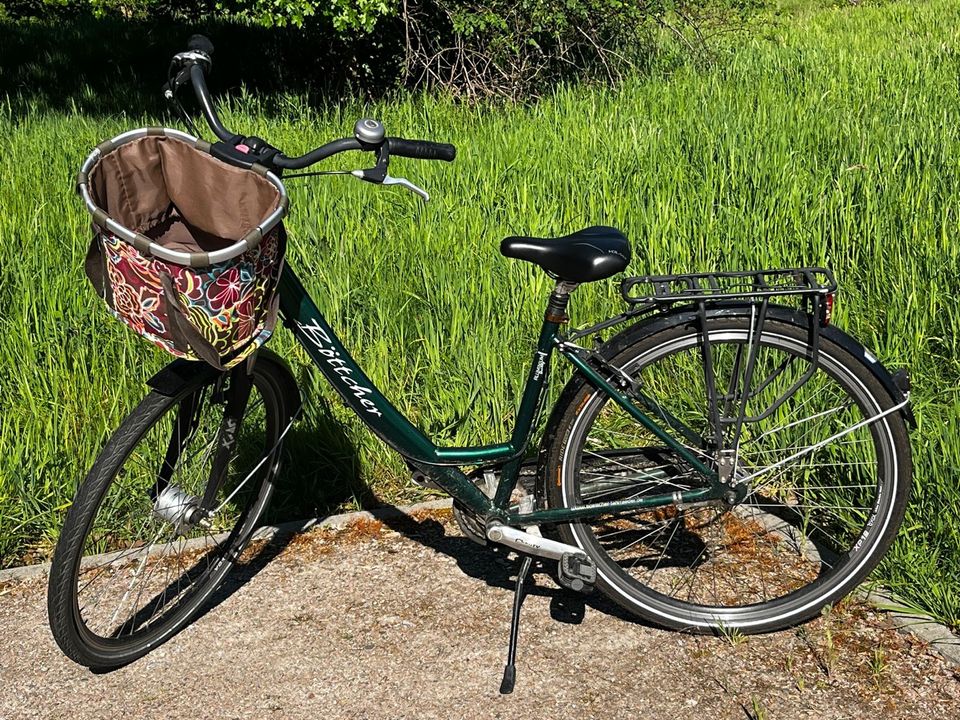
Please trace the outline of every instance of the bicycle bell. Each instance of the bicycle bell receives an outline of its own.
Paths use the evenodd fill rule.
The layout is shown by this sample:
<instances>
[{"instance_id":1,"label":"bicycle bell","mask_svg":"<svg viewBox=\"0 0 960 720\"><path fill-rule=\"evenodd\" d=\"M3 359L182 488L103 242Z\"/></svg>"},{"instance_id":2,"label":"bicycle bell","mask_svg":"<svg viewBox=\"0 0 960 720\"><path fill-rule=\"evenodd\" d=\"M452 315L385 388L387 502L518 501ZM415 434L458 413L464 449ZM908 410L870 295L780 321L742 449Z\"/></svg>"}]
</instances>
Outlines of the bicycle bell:
<instances>
[{"instance_id":1,"label":"bicycle bell","mask_svg":"<svg viewBox=\"0 0 960 720\"><path fill-rule=\"evenodd\" d=\"M361 118L356 123L354 127L354 133L356 138L362 143L366 145L378 145L383 141L385 134L384 126L380 121L370 118Z\"/></svg>"}]
</instances>

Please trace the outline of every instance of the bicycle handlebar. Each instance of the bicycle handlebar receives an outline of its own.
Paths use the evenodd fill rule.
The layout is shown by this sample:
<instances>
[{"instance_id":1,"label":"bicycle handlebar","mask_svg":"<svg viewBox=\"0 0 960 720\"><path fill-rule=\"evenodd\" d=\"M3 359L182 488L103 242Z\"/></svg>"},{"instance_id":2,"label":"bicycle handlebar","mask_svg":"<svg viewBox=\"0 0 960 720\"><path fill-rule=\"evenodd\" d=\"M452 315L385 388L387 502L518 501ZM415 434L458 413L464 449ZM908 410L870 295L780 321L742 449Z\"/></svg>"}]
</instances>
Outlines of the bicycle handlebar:
<instances>
[{"instance_id":1,"label":"bicycle handlebar","mask_svg":"<svg viewBox=\"0 0 960 720\"><path fill-rule=\"evenodd\" d=\"M456 147L451 144L420 140L410 140L398 137L386 138L390 154L403 157L430 160L441 160L450 162L456 158Z\"/></svg>"},{"instance_id":2,"label":"bicycle handlebar","mask_svg":"<svg viewBox=\"0 0 960 720\"><path fill-rule=\"evenodd\" d=\"M188 50L202 52L207 55L211 62L214 51L214 47L211 41L206 36L199 34L194 34L189 39L187 43Z\"/></svg>"},{"instance_id":3,"label":"bicycle handlebar","mask_svg":"<svg viewBox=\"0 0 960 720\"><path fill-rule=\"evenodd\" d=\"M396 137L384 137L377 143L364 142L357 137L338 139L320 146L300 156L290 157L278 151L269 161L278 168L297 170L305 168L338 153L353 150L378 151L385 144L389 155L416 159L452 161L456 158L456 147L452 144L421 140L413 140ZM181 67L175 79L171 80L168 92L174 94L189 79L203 114L212 131L222 141L231 145L236 145L244 141L243 136L231 132L219 119L206 82L206 72L212 67L213 43L203 35L194 35L187 41L188 51L175 56L174 62L181 62Z\"/></svg>"},{"instance_id":4,"label":"bicycle handlebar","mask_svg":"<svg viewBox=\"0 0 960 720\"><path fill-rule=\"evenodd\" d=\"M240 136L230 132L219 119L206 84L204 67L197 63L190 66L189 76L195 95L203 113L211 129L217 137L225 142L235 142Z\"/></svg>"}]
</instances>

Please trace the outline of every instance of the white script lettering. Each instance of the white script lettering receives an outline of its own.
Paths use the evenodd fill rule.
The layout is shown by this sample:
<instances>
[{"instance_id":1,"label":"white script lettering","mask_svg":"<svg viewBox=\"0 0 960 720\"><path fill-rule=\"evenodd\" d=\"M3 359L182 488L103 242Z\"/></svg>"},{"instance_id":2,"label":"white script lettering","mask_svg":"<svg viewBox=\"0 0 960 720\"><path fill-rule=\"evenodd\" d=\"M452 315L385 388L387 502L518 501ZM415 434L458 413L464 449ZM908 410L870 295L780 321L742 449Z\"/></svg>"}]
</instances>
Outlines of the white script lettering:
<instances>
[{"instance_id":1,"label":"white script lettering","mask_svg":"<svg viewBox=\"0 0 960 720\"><path fill-rule=\"evenodd\" d=\"M382 413L367 396L373 393L372 389L360 384L353 376L353 370L340 356L339 352L333 348L329 335L313 320L309 326L296 321L298 327L332 368L334 372L357 399L366 412L382 417Z\"/></svg>"}]
</instances>

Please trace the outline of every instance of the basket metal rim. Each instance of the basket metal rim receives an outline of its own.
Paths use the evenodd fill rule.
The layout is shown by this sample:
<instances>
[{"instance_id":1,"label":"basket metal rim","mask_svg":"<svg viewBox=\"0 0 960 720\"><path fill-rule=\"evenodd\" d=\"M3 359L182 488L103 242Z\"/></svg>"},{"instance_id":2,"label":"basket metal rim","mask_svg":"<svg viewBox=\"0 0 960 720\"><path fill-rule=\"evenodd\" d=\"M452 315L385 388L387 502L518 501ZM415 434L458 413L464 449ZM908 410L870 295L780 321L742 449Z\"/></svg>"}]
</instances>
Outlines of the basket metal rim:
<instances>
[{"instance_id":1,"label":"basket metal rim","mask_svg":"<svg viewBox=\"0 0 960 720\"><path fill-rule=\"evenodd\" d=\"M279 206L256 227L239 240L225 248L211 252L188 253L169 249L126 227L112 218L92 200L88 186L88 174L100 160L115 149L129 142L150 136L164 136L187 142L197 149L210 154L210 143L179 130L160 127L146 127L127 131L101 143L91 151L82 165L78 175L77 188L85 205L95 222L120 239L132 245L139 251L178 265L197 268L222 263L245 253L257 247L264 237L276 227L287 213L289 200L285 187L278 176L261 165L254 165L251 170L268 180L279 192L280 198Z\"/></svg>"}]
</instances>

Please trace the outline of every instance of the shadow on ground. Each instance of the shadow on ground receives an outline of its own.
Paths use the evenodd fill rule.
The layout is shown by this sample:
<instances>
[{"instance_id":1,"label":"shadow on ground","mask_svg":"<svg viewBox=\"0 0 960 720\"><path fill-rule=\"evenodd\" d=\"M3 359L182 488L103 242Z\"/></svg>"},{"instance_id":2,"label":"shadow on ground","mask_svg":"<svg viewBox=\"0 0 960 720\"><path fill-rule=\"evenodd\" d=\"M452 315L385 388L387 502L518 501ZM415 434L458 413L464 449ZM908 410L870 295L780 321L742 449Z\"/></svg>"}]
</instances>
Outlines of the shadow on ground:
<instances>
[{"instance_id":1,"label":"shadow on ground","mask_svg":"<svg viewBox=\"0 0 960 720\"><path fill-rule=\"evenodd\" d=\"M432 517L417 517L405 514L396 506L381 499L362 479L357 449L344 425L339 421L325 398L314 394L284 441L284 463L266 522L271 525L308 517L327 517L349 501L359 504L363 510L382 510L381 521L386 528L439 554L452 558L464 575L484 582L488 586L513 592L521 559L502 546L480 544L451 530L450 526ZM572 592L544 579L544 574L556 579L556 563L535 559L525 594L549 598L551 618L560 623L580 624L588 606L605 614L631 621L636 620L598 593L587 595ZM215 609L249 583L287 549L296 536L296 532L281 532L247 550L188 626ZM145 622L168 598L166 589L156 595L156 607L148 601L142 616L131 619L129 628ZM309 388L309 368L302 368L297 384ZM182 575L170 583L168 589L179 588ZM504 616L505 633L510 616ZM102 670L109 672L119 667Z\"/></svg>"},{"instance_id":2,"label":"shadow on ground","mask_svg":"<svg viewBox=\"0 0 960 720\"><path fill-rule=\"evenodd\" d=\"M384 525L405 537L455 560L460 570L466 575L482 581L489 586L513 591L520 560L504 547L492 545L483 546L463 536L449 534L443 524L431 517L421 520L402 513L394 506L382 503L381 507L393 510L381 520ZM582 621L586 607L629 621L637 620L597 592L585 595L559 587L555 583L545 584L543 575L556 579L556 563L548 560L535 559L531 571L532 582L528 582L526 594L550 598L551 616L557 621L574 624Z\"/></svg>"},{"instance_id":3,"label":"shadow on ground","mask_svg":"<svg viewBox=\"0 0 960 720\"><path fill-rule=\"evenodd\" d=\"M514 591L519 559L504 548L497 546L481 546L468 538L450 533L448 527L434 518L428 517L422 519L405 514L392 504L374 502L373 506L385 511L381 520L384 526L408 539L455 560L459 569L466 575L484 582L488 586ZM586 595L567 590L544 580L545 575L555 578L555 568L550 561L534 560L525 595L549 598L550 616L554 621L569 624L581 624L588 607L607 615L631 622L639 621L597 592ZM192 622L212 611L252 580L287 548L295 536L294 532L276 535L262 545L252 557L237 566L206 603L203 611ZM509 615L503 617L505 635L509 626Z\"/></svg>"}]
</instances>

